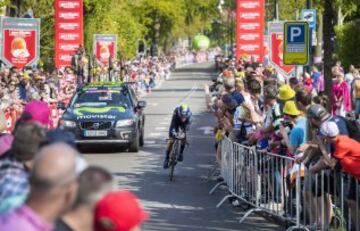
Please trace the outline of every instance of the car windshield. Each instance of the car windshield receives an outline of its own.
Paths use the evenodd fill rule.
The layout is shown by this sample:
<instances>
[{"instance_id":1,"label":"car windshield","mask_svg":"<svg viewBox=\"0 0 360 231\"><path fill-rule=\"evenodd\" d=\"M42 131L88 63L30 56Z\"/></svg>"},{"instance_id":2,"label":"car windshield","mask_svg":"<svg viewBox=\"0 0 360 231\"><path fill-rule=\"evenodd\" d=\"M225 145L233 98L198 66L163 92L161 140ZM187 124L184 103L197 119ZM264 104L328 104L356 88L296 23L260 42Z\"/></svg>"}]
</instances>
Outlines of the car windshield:
<instances>
[{"instance_id":1,"label":"car windshield","mask_svg":"<svg viewBox=\"0 0 360 231\"><path fill-rule=\"evenodd\" d=\"M84 91L77 94L74 98L71 105L76 108L81 107L89 106L90 107L94 107L115 106L121 106L126 108L130 107L130 101L128 97L125 93L119 91L107 90L92 90L90 91Z\"/></svg>"}]
</instances>

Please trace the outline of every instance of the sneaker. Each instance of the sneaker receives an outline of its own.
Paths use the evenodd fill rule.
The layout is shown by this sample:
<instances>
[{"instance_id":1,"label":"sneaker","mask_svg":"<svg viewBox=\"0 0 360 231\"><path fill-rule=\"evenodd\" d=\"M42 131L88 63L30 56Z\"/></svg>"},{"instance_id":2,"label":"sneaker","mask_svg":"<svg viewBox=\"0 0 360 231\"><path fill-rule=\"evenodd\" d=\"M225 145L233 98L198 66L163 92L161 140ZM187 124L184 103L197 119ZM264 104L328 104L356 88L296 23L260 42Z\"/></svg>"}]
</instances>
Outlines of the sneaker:
<instances>
[{"instance_id":1,"label":"sneaker","mask_svg":"<svg viewBox=\"0 0 360 231\"><path fill-rule=\"evenodd\" d=\"M166 158L164 161L163 168L166 169L170 166L168 165L169 163L169 159Z\"/></svg>"},{"instance_id":2,"label":"sneaker","mask_svg":"<svg viewBox=\"0 0 360 231\"><path fill-rule=\"evenodd\" d=\"M183 153L180 153L177 160L180 162L184 161L183 160Z\"/></svg>"}]
</instances>

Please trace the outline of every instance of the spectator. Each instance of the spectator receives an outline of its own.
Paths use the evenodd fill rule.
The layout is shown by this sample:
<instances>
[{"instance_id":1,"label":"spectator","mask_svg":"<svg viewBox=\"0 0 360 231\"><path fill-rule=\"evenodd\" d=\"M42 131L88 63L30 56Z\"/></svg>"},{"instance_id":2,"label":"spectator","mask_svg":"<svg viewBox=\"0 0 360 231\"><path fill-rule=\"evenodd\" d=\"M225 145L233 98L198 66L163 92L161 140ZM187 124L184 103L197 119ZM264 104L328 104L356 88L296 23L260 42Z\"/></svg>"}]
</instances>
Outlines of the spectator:
<instances>
[{"instance_id":1,"label":"spectator","mask_svg":"<svg viewBox=\"0 0 360 231\"><path fill-rule=\"evenodd\" d=\"M348 85L348 86L352 86L351 85L355 77L355 73L356 69L354 66L355 65L350 65L349 68L349 72L347 74L346 73L344 78L345 80Z\"/></svg>"},{"instance_id":2,"label":"spectator","mask_svg":"<svg viewBox=\"0 0 360 231\"><path fill-rule=\"evenodd\" d=\"M349 206L351 209L351 214L353 225L358 228L353 229L356 230L360 228L360 223L359 218L355 215L360 213L360 210L356 211L357 210L356 201L356 186L355 181L359 185L360 175L360 151L360 143L348 137L349 136L340 135L340 132L336 123L331 121L329 121L324 123L321 127L321 132L325 137L326 140L334 146L334 150L331 154L325 155L327 158L324 158L324 163L334 169L338 162L342 170L346 172L355 178L350 181L352 181L349 190L348 196L349 202ZM333 158L329 158L330 156Z\"/></svg>"},{"instance_id":3,"label":"spectator","mask_svg":"<svg viewBox=\"0 0 360 231\"><path fill-rule=\"evenodd\" d=\"M350 94L349 87L345 81L344 82L344 77L342 73L340 72L336 75L336 79L332 86L332 93L333 91L332 97L333 95L332 102L332 114L335 115L339 115L345 117L347 112L351 111L351 99Z\"/></svg>"},{"instance_id":4,"label":"spectator","mask_svg":"<svg viewBox=\"0 0 360 231\"><path fill-rule=\"evenodd\" d=\"M28 195L30 186L28 181L29 171L32 169L34 156L38 151L40 143L45 139L45 129L35 123L25 124L27 123L23 123L18 125L18 126L14 133L14 138L11 149L0 158L0 212L3 213L17 207L23 203Z\"/></svg>"},{"instance_id":5,"label":"spectator","mask_svg":"<svg viewBox=\"0 0 360 231\"><path fill-rule=\"evenodd\" d=\"M142 229L140 227L143 222L148 219L148 214L141 208L139 203L136 197L132 193L125 191L117 191L108 193L104 198L100 200L96 207L95 212L95 231L139 231Z\"/></svg>"},{"instance_id":6,"label":"spectator","mask_svg":"<svg viewBox=\"0 0 360 231\"><path fill-rule=\"evenodd\" d=\"M49 231L53 230L53 223L65 212L72 206L77 192L77 186L75 168L75 161L77 153L73 148L65 144L57 143L43 148L37 155L34 160L34 164L30 181L30 194L25 204L11 212L0 217L0 231L18 230L35 231Z\"/></svg>"},{"instance_id":7,"label":"spectator","mask_svg":"<svg viewBox=\"0 0 360 231\"><path fill-rule=\"evenodd\" d=\"M311 76L312 80L313 88L315 91L315 93L318 93L319 86L320 82L319 84L321 73L316 66L313 66L312 68L312 72Z\"/></svg>"},{"instance_id":8,"label":"spectator","mask_svg":"<svg viewBox=\"0 0 360 231\"><path fill-rule=\"evenodd\" d=\"M60 231L83 230L93 230L94 218L94 212L96 203L106 194L112 190L113 186L113 178L111 174L106 170L100 167L90 166L81 173L78 178L78 185L79 183L78 193L74 204L70 210L64 214L60 220L56 224L54 231Z\"/></svg>"},{"instance_id":9,"label":"spectator","mask_svg":"<svg viewBox=\"0 0 360 231\"><path fill-rule=\"evenodd\" d=\"M295 154L298 147L302 144L307 141L308 134L307 133L307 122L306 117L302 116L301 115L301 111L298 110L294 101L287 101L285 104L283 111L284 117L285 115L293 128L292 128L289 135L285 125L283 124L280 125L280 132L283 138L283 142L287 146L289 154Z\"/></svg>"},{"instance_id":10,"label":"spectator","mask_svg":"<svg viewBox=\"0 0 360 231\"><path fill-rule=\"evenodd\" d=\"M355 105L355 112L356 118L359 118L360 112L360 79L359 70L355 70L354 73L354 77L351 87L352 85L352 99Z\"/></svg>"}]
</instances>

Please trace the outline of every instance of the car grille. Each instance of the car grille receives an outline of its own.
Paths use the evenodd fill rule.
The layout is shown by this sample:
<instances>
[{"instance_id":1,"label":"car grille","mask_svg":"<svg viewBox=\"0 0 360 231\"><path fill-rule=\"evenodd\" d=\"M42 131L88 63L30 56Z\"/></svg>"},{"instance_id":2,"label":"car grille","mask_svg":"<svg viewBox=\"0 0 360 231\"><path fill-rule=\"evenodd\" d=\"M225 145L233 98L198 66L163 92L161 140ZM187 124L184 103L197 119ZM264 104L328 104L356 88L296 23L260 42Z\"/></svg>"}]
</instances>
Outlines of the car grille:
<instances>
[{"instance_id":1,"label":"car grille","mask_svg":"<svg viewBox=\"0 0 360 231\"><path fill-rule=\"evenodd\" d=\"M112 126L112 122L108 121L110 122L81 122L80 125L82 129L89 130L106 130L111 128Z\"/></svg>"}]
</instances>

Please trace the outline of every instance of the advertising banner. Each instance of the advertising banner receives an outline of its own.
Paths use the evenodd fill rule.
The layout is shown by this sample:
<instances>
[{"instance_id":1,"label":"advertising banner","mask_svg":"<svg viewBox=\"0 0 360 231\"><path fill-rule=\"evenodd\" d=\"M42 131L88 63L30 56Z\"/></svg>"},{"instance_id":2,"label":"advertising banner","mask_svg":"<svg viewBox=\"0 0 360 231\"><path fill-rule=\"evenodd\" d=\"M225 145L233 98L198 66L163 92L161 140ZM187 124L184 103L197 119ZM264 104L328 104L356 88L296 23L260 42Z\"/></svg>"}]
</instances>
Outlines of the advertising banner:
<instances>
[{"instance_id":1,"label":"advertising banner","mask_svg":"<svg viewBox=\"0 0 360 231\"><path fill-rule=\"evenodd\" d=\"M236 21L236 56L237 60L243 56L251 56L255 58L258 62L262 62L264 54L264 48L263 44L264 38L264 28L265 0L237 0Z\"/></svg>"},{"instance_id":2,"label":"advertising banner","mask_svg":"<svg viewBox=\"0 0 360 231\"><path fill-rule=\"evenodd\" d=\"M283 34L284 23L282 22L269 22L268 24L269 38L268 36L270 48L269 51L269 60L272 65L277 71L277 72L281 74L289 77L294 70L295 72L295 66L291 65L284 65L283 60L283 42L284 38Z\"/></svg>"},{"instance_id":3,"label":"advertising banner","mask_svg":"<svg viewBox=\"0 0 360 231\"><path fill-rule=\"evenodd\" d=\"M26 66L30 66L37 63L39 59L40 55L40 19L28 18L2 18L1 22L2 40L1 58L4 63L8 66L14 66L18 68L22 68Z\"/></svg>"},{"instance_id":4,"label":"advertising banner","mask_svg":"<svg viewBox=\"0 0 360 231\"><path fill-rule=\"evenodd\" d=\"M112 34L96 34L94 35L93 44L93 53L95 56L98 62L104 65L108 65L109 63L109 59L111 58L112 60L116 59L117 45L117 36Z\"/></svg>"},{"instance_id":5,"label":"advertising banner","mask_svg":"<svg viewBox=\"0 0 360 231\"><path fill-rule=\"evenodd\" d=\"M71 66L71 61L72 57L76 52L81 44L83 46L83 0L55 0L55 66L58 68L62 68L67 66Z\"/></svg>"}]
</instances>

